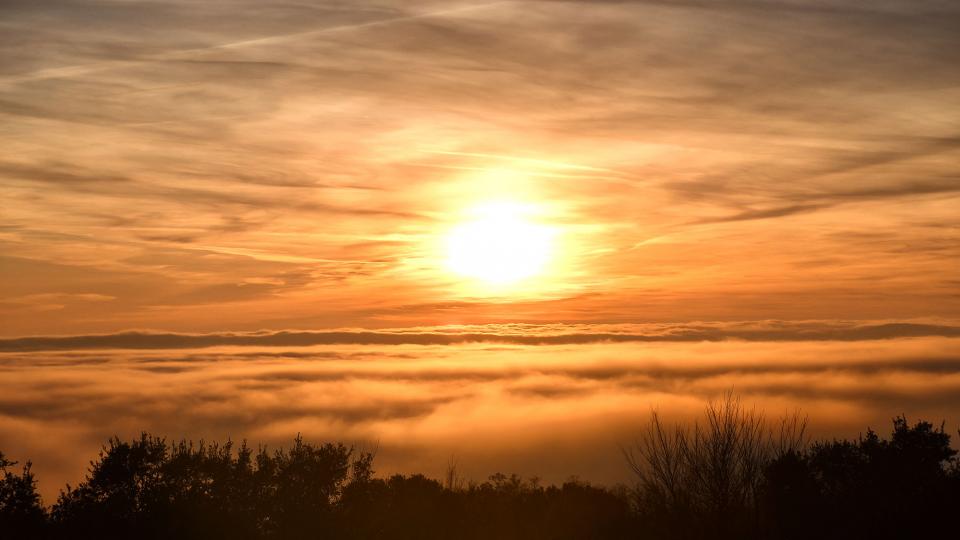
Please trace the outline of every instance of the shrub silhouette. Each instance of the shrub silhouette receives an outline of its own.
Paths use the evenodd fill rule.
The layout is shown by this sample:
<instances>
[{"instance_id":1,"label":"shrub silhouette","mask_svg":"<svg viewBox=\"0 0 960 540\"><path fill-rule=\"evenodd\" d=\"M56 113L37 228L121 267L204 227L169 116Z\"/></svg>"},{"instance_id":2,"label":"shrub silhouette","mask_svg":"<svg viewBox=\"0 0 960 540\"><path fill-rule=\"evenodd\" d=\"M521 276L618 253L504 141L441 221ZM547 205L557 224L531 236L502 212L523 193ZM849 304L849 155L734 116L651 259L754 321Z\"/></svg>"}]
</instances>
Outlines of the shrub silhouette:
<instances>
[{"instance_id":1,"label":"shrub silhouette","mask_svg":"<svg viewBox=\"0 0 960 540\"><path fill-rule=\"evenodd\" d=\"M606 539L633 538L635 528L627 495L572 480L559 487L543 487L535 480L525 480L518 476L494 475L486 482L455 489L448 488L436 480L416 474L411 476L395 475L384 480L374 479L347 486L339 505L347 526L340 531L344 538L423 539L521 539L538 538L563 539Z\"/></svg>"}]
</instances>

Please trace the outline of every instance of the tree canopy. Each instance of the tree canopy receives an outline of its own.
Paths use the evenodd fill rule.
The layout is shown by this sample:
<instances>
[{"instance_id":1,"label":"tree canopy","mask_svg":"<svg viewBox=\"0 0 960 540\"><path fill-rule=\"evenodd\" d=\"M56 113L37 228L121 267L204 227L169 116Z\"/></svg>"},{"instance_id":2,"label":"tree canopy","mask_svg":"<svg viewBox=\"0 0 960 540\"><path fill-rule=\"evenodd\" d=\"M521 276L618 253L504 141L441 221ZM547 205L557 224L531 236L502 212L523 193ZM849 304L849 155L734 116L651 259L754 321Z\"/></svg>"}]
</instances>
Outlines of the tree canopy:
<instances>
[{"instance_id":1,"label":"tree canopy","mask_svg":"<svg viewBox=\"0 0 960 540\"><path fill-rule=\"evenodd\" d=\"M67 486L50 508L42 505L29 461L22 467L0 455L0 538L75 539L231 538L238 539L552 539L701 539L898 538L929 537L949 529L950 511L960 507L960 462L944 427L897 417L888 439L871 430L855 440L804 441L804 421L794 416L777 426L732 400L707 409L704 423L668 427L656 414L636 445L624 450L637 481L632 487L598 487L574 479L558 486L500 473L481 483L462 483L453 468L443 483L420 474L376 477L373 454L335 443L311 444L297 436L289 448L273 450L234 443L172 442L145 433L129 442L113 437L91 463L85 480L75 487Z\"/></svg>"}]
</instances>

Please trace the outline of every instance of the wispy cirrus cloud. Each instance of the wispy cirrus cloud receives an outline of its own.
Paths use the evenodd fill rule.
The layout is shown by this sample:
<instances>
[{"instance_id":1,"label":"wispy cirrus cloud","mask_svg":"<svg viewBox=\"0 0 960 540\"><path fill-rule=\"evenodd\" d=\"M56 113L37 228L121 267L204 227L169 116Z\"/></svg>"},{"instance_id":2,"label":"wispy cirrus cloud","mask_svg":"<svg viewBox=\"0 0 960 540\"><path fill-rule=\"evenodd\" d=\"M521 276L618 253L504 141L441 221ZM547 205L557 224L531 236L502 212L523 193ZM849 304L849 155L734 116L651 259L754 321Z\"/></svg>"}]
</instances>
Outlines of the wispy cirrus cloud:
<instances>
[{"instance_id":1,"label":"wispy cirrus cloud","mask_svg":"<svg viewBox=\"0 0 960 540\"><path fill-rule=\"evenodd\" d=\"M525 199L550 209L547 218L566 232L562 277L543 290L519 290L507 319L526 322L601 322L714 319L778 319L958 317L957 288L942 278L958 261L955 163L958 153L957 7L949 2L758 1L726 2L394 2L309 5L233 2L101 3L60 0L53 2L4 2L0 106L6 129L0 135L0 180L7 205L0 219L4 277L17 273L5 296L46 293L97 294L116 298L84 317L84 303L71 301L39 318L7 317L6 336L49 333L48 328L100 333L142 326L180 332L291 327L383 326L493 322L490 299L472 297L443 269L440 238L468 206L489 199Z\"/></svg>"}]
</instances>

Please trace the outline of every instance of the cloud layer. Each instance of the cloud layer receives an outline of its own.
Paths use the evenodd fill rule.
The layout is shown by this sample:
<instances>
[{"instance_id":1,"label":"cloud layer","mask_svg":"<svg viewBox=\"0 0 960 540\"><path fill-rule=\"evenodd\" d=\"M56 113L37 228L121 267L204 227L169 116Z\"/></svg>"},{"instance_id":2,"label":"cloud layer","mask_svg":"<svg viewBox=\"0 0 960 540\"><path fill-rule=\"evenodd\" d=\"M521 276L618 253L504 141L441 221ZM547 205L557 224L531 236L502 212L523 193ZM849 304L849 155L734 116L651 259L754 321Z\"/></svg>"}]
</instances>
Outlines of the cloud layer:
<instances>
[{"instance_id":1,"label":"cloud layer","mask_svg":"<svg viewBox=\"0 0 960 540\"><path fill-rule=\"evenodd\" d=\"M369 331L357 330L335 331L267 331L247 333L189 334L131 332L101 335L30 337L0 339L0 352L101 349L183 349L224 346L295 347L322 345L451 345L471 343L496 343L516 345L568 345L592 343L667 342L701 342L731 340L771 342L786 341L854 341L936 336L945 337L960 337L960 326L903 322L877 324L821 321L799 322L768 321L761 323L701 323L645 325L581 325L559 324L552 325L506 324L467 327L457 326Z\"/></svg>"},{"instance_id":2,"label":"cloud layer","mask_svg":"<svg viewBox=\"0 0 960 540\"><path fill-rule=\"evenodd\" d=\"M655 406L672 421L695 416L707 401L732 388L772 418L799 407L810 416L815 436L854 436L869 426L887 430L890 418L900 413L960 426L960 339L924 336L881 341L612 343L531 346L481 343L454 345L328 345L305 347L226 346L183 350L0 352L0 449L13 459L33 459L48 503L65 482L76 482L90 458L110 435L133 436L143 429L174 438L241 439L275 446L288 443L297 432L312 440L341 440L371 447L379 443L379 472L419 471L438 476L452 457L458 460L464 473L479 480L496 471L516 471L558 481L571 474L608 483L627 479L617 445L629 442Z\"/></svg>"}]
</instances>

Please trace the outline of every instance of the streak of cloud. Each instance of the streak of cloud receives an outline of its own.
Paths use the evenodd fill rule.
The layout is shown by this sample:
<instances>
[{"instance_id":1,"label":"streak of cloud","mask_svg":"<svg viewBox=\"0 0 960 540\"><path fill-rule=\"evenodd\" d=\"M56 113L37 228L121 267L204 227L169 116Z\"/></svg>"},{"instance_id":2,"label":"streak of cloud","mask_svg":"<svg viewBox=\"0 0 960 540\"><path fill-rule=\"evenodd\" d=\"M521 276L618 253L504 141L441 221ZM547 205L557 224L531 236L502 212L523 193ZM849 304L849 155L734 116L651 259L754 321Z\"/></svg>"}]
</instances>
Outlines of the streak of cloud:
<instances>
[{"instance_id":1,"label":"streak of cloud","mask_svg":"<svg viewBox=\"0 0 960 540\"><path fill-rule=\"evenodd\" d=\"M2 336L114 333L137 327L187 333L280 329L367 328L500 322L583 323L782 319L959 319L960 294L949 276L960 260L956 162L960 157L960 79L956 71L960 12L954 2L894 0L868 4L851 0L785 1L411 2L316 4L225 2L153 3L3 2L0 79L0 189L6 203L0 217L3 299L62 295L39 316L19 317L16 302L0 302ZM484 291L446 270L445 235L477 205L500 199L528 204L559 234L549 273L504 293ZM83 294L114 298L92 307Z\"/></svg>"},{"instance_id":2,"label":"streak of cloud","mask_svg":"<svg viewBox=\"0 0 960 540\"><path fill-rule=\"evenodd\" d=\"M44 69L12 76L0 77L0 85L14 85L22 83L50 79L62 79L83 76L109 70L134 67L150 63L183 60L203 53L262 46L281 45L288 42L317 37L344 31L356 30L424 18L447 16L478 9L491 7L509 2L493 2L477 5L469 5L421 13L408 14L369 21L330 26L324 28L293 33L248 39L195 48L171 51L159 54L149 55L133 60L113 61Z\"/></svg>"},{"instance_id":3,"label":"streak of cloud","mask_svg":"<svg viewBox=\"0 0 960 540\"><path fill-rule=\"evenodd\" d=\"M532 325L478 327L471 331L462 327L369 331L281 331L246 333L184 334L128 332L115 334L54 337L26 337L0 340L0 352L99 349L184 349L226 346L294 347L322 345L455 345L469 343L497 343L517 345L569 345L595 343L662 342L704 342L728 340L767 342L794 341L854 341L890 339L908 337L960 337L960 326L912 323L859 324L819 323L787 323L748 326L702 323L704 324L595 326L557 325L539 327Z\"/></svg>"}]
</instances>

